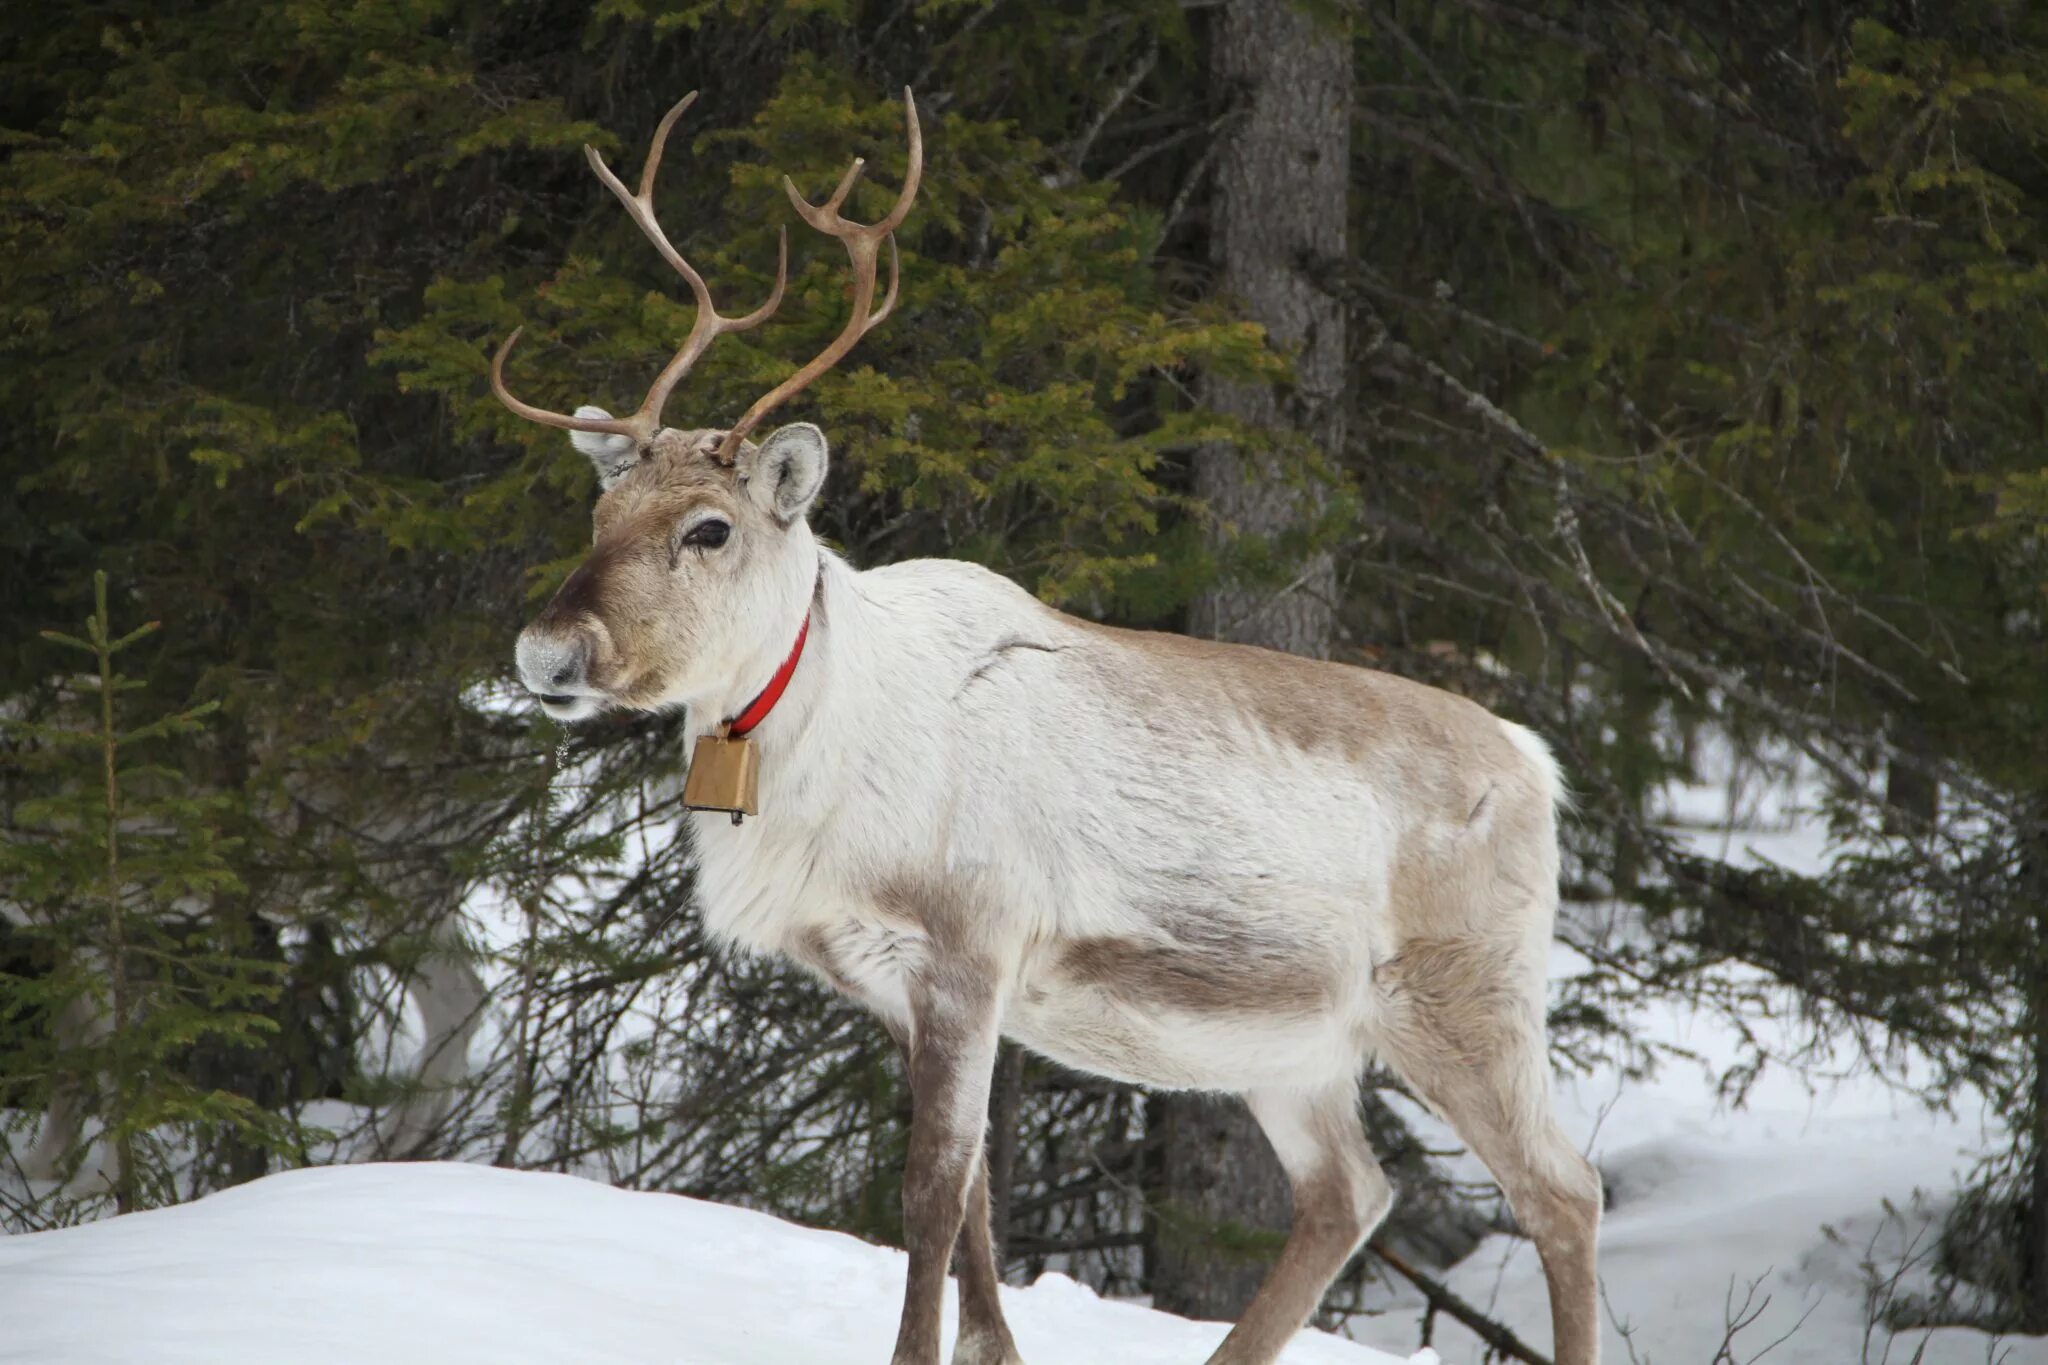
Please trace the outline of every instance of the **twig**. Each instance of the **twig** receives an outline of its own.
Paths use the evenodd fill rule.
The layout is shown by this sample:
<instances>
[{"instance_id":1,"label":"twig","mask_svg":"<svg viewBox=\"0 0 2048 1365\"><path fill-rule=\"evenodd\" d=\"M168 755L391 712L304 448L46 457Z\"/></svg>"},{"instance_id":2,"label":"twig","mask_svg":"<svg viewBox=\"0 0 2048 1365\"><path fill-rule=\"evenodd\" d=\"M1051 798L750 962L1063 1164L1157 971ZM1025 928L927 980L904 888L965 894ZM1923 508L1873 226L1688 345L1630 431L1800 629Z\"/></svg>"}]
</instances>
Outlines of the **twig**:
<instances>
[{"instance_id":1,"label":"twig","mask_svg":"<svg viewBox=\"0 0 2048 1365\"><path fill-rule=\"evenodd\" d=\"M1138 89L1156 65L1159 55L1159 46L1155 37L1123 83L1117 87L1064 156L1068 168L1058 178L1063 185L1073 183L1083 178L1085 161L1106 125Z\"/></svg>"}]
</instances>

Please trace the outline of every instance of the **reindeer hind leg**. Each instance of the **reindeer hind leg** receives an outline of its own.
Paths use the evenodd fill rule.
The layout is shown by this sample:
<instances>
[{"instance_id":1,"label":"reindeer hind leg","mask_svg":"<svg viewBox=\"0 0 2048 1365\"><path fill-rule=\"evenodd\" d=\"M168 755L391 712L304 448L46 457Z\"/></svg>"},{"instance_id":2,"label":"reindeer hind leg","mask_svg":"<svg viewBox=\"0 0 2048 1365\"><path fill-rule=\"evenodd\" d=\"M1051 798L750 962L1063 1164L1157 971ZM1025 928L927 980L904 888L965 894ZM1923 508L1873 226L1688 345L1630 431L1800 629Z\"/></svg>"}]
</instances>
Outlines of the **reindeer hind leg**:
<instances>
[{"instance_id":1,"label":"reindeer hind leg","mask_svg":"<svg viewBox=\"0 0 2048 1365\"><path fill-rule=\"evenodd\" d=\"M1556 1123L1542 1017L1542 975L1526 965L1527 946L1471 938L1412 943L1378 972L1384 1007L1383 1057L1419 1096L1447 1120L1498 1181L1521 1228L1534 1243L1543 1266L1551 1303L1555 1365L1597 1365L1599 1352L1597 1233L1603 1202L1600 1178Z\"/></svg>"},{"instance_id":2,"label":"reindeer hind leg","mask_svg":"<svg viewBox=\"0 0 2048 1365\"><path fill-rule=\"evenodd\" d=\"M1367 1142L1357 1110L1357 1083L1348 1080L1317 1092L1255 1091L1246 1099L1289 1176L1293 1197L1292 1225L1281 1255L1239 1321L1212 1356L1209 1365L1269 1365L1315 1309L1331 1280L1384 1216L1391 1202L1391 1189Z\"/></svg>"}]
</instances>

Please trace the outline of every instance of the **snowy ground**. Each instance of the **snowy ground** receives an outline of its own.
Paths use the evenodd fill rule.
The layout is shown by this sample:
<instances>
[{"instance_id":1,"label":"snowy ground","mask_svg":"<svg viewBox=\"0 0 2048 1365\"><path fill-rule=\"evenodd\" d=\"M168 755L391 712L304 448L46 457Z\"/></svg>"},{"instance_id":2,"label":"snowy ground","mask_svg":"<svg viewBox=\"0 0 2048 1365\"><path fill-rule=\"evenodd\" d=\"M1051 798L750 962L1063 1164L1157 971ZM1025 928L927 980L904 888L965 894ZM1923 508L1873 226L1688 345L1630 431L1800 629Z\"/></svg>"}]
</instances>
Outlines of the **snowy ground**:
<instances>
[{"instance_id":1,"label":"snowy ground","mask_svg":"<svg viewBox=\"0 0 2048 1365\"><path fill-rule=\"evenodd\" d=\"M1982 1140L1981 1116L1938 1117L1867 1077L1810 1087L1784 1073L1766 1073L1739 1110L1721 1104L1705 1068L1667 1064L1652 1080L1620 1084L1611 1077L1559 1087L1565 1126L1597 1162L1611 1187L1612 1203L1602 1228L1601 1272L1608 1306L1607 1360L1655 1365L1744 1365L1760 1357L1773 1365L2048 1365L2048 1341L1955 1330L1864 1335L1871 1284L1914 1260L1899 1284L1907 1292L1924 1284L1932 1212L1946 1202ZM1446 1276L1451 1289L1505 1321L1539 1348L1550 1344L1547 1301L1539 1264L1528 1242L1497 1235ZM1391 1350L1418 1342L1420 1299L1396 1298L1385 1315L1356 1324L1353 1335ZM1723 1026L1672 1009L1644 1022L1645 1030L1713 1055L1728 1048ZM1477 1365L1482 1349L1464 1329L1439 1318L1434 1340L1447 1365ZM1719 1354L1729 1321L1756 1314ZM1460 1173L1483 1180L1483 1170L1469 1161ZM1573 956L1560 948L1559 968L1570 971ZM1439 1128L1431 1136L1455 1145Z\"/></svg>"},{"instance_id":2,"label":"snowy ground","mask_svg":"<svg viewBox=\"0 0 2048 1365\"><path fill-rule=\"evenodd\" d=\"M903 1254L845 1236L794 1227L762 1214L667 1195L625 1192L571 1177L448 1164L340 1166L278 1175L183 1206L0 1242L0 1361L63 1365L415 1365L814 1365L887 1360L905 1275ZM1211 1351L1226 1329L1101 1299L1067 1278L1048 1275L1032 1288L1005 1290L1005 1308L1022 1351L1036 1365L1191 1365ZM1308 1332L1287 1350L1286 1365L1394 1365L1404 1358Z\"/></svg>"}]
</instances>

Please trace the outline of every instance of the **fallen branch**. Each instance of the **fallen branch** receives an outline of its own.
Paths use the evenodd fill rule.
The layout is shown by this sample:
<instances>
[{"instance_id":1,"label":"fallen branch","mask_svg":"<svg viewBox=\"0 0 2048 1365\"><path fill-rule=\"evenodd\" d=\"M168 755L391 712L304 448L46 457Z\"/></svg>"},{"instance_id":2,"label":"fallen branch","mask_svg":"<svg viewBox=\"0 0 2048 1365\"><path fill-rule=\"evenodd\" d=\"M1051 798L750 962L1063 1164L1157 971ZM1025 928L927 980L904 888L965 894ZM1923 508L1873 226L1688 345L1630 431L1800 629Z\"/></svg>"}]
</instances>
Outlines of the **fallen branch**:
<instances>
[{"instance_id":1,"label":"fallen branch","mask_svg":"<svg viewBox=\"0 0 2048 1365\"><path fill-rule=\"evenodd\" d=\"M1470 1329L1493 1351L1507 1358L1533 1365L1553 1365L1550 1360L1518 1337L1512 1330L1484 1314L1450 1290L1446 1285L1412 1266L1405 1258L1375 1240L1368 1248L1388 1265L1421 1290L1433 1311L1446 1313Z\"/></svg>"}]
</instances>

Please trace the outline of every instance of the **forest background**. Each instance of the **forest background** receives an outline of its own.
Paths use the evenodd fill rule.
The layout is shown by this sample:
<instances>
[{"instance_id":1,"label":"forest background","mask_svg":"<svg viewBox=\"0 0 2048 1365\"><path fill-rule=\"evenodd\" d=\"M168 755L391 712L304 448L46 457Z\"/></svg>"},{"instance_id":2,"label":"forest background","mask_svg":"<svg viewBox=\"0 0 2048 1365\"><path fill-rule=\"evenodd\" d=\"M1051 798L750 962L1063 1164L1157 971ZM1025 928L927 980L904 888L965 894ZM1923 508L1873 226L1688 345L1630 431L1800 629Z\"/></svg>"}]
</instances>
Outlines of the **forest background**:
<instances>
[{"instance_id":1,"label":"forest background","mask_svg":"<svg viewBox=\"0 0 2048 1365\"><path fill-rule=\"evenodd\" d=\"M860 565L934 553L984 562L1069 612L1365 662L1469 693L1545 734L1571 776L1566 939L1595 965L1552 1004L1559 1068L1652 1066L1630 1008L1679 996L1740 1018L1767 990L1794 994L1808 1032L1933 1104L1983 1094L2006 1124L1946 1218L1934 1318L2048 1332L2048 373L2048 13L2022 0L1871 4L1729 0L1183 2L211 0L7 6L0 16L0 480L0 1217L18 1231L188 1198L292 1164L393 1155L489 1160L743 1202L881 1240L895 1239L908 1095L881 1030L792 971L720 954L698 936L678 815L678 718L615 716L562 733L515 701L509 643L586 543L591 471L561 436L514 420L485 389L488 350L522 322L521 393L550 407L631 403L690 323L688 301L575 154L588 141L625 167L677 96L703 90L668 156L661 215L729 307L766 289L786 174L815 195L858 153L874 161L855 208L885 205L902 170L900 89L914 89L928 145L924 193L903 232L900 313L793 406L836 446L818 528ZM1269 1154L1234 1109L1140 1095L1006 1052L991 1127L998 1228L1013 1275L1060 1266L1102 1288L1213 1317L1238 1308L1286 1210ZM1707 858L1654 821L1650 803L1712 740L1758 770L1807 772L1837 852L1821 875ZM782 315L710 354L670 418L715 427L839 329L848 291L835 247L798 230ZM1421 1267L1451 1262L1501 1217L1375 1100L1368 1115L1404 1193L1381 1247ZM1758 1044L1725 1077L1731 1099L1765 1069L1802 1063ZM1385 1267L1364 1254L1328 1311Z\"/></svg>"}]
</instances>

